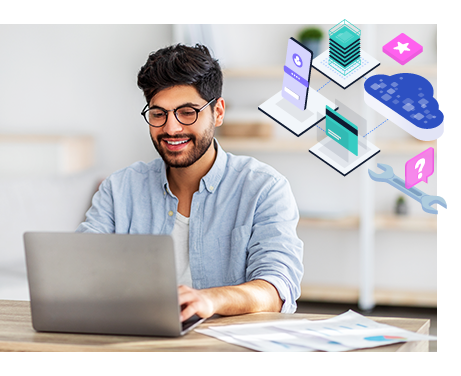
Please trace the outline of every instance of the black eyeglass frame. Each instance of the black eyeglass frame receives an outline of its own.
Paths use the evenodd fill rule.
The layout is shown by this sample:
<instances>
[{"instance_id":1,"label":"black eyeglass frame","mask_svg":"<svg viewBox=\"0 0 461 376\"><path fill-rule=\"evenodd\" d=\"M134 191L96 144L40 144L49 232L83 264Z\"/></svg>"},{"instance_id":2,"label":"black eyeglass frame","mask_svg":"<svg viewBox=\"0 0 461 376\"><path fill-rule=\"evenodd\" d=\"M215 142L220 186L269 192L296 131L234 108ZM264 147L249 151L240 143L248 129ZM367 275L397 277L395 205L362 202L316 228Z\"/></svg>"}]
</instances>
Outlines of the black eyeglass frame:
<instances>
[{"instance_id":1,"label":"black eyeglass frame","mask_svg":"<svg viewBox=\"0 0 461 376\"><path fill-rule=\"evenodd\" d=\"M211 103L217 99L216 97L212 99L199 109L195 108L190 105L183 105L175 109L169 110L164 109L156 106L149 108L147 103L145 107L144 107L141 113L141 114L147 123L151 126L155 128L159 128L163 127L166 123L168 119L168 114L169 112L173 112L176 119L180 124L187 126L193 125L198 119L199 113L201 112L208 107ZM188 107L196 111L196 117L193 123L187 124L184 123L179 120L177 113L178 109ZM165 114L165 122L161 125L152 125L148 120L146 116L146 113L152 109L157 109L163 111Z\"/></svg>"}]
</instances>

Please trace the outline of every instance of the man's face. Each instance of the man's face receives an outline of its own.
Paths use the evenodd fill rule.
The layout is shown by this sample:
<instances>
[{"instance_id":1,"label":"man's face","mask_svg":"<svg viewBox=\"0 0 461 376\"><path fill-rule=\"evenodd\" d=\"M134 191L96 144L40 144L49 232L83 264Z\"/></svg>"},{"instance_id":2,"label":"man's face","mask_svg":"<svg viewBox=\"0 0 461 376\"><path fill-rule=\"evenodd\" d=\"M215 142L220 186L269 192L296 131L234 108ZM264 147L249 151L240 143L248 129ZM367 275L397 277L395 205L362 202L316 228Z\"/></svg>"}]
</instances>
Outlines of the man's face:
<instances>
[{"instance_id":1,"label":"man's face","mask_svg":"<svg viewBox=\"0 0 461 376\"><path fill-rule=\"evenodd\" d=\"M212 103L198 114L198 119L194 124L186 126L178 122L173 112L168 112L168 116L166 124L160 128L150 127L151 138L156 149L168 167L187 167L193 164L203 156L210 147L213 140L215 126L221 125L222 121L219 115L219 109L213 115L211 108ZM176 86L163 90L156 94L149 103L149 107L156 106L160 107L166 110L171 110L187 104L195 108L199 109L207 103L198 93L194 87L190 86ZM216 123L220 120L219 124Z\"/></svg>"}]
</instances>

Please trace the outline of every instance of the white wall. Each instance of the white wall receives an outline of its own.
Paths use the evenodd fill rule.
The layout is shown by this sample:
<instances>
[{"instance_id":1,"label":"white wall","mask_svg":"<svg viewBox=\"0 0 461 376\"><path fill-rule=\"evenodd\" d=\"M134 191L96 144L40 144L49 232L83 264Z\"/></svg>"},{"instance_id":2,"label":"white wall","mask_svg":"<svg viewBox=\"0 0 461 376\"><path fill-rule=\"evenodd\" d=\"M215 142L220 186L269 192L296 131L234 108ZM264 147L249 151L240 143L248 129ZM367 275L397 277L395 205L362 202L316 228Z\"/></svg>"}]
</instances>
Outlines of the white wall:
<instances>
[{"instance_id":1,"label":"white wall","mask_svg":"<svg viewBox=\"0 0 461 376\"><path fill-rule=\"evenodd\" d=\"M150 52L169 44L171 39L171 25L0 25L0 133L90 134L96 138L96 167L105 175L141 159L149 160L156 156L151 145L147 126L140 114L145 102L141 91L137 86L137 73L146 60Z\"/></svg>"},{"instance_id":2,"label":"white wall","mask_svg":"<svg viewBox=\"0 0 461 376\"><path fill-rule=\"evenodd\" d=\"M141 91L137 86L137 73L146 60L150 52L170 44L172 31L171 25L0 25L0 134L89 134L95 138L95 166L91 171L73 176L36 177L26 176L18 177L0 176L0 299L29 299L26 282L22 234L26 231L74 231L83 219L99 179L138 160L150 160L157 157L150 140L147 125L140 114L145 102Z\"/></svg>"}]
</instances>

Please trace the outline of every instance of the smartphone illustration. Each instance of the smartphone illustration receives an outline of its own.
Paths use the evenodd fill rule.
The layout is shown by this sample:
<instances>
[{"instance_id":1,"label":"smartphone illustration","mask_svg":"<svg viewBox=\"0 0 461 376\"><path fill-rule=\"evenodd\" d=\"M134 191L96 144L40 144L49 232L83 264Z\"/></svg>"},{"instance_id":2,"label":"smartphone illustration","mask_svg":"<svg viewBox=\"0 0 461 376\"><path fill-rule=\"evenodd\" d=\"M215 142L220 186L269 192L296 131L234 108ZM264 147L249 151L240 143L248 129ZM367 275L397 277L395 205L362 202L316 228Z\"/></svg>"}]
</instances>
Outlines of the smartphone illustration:
<instances>
[{"instance_id":1,"label":"smartphone illustration","mask_svg":"<svg viewBox=\"0 0 461 376\"><path fill-rule=\"evenodd\" d=\"M309 88L309 84L312 64L312 58L313 54L311 50L303 45L295 39L291 37L288 41L288 45L284 69L284 73L282 93L282 97L302 110L306 109Z\"/></svg>"}]
</instances>

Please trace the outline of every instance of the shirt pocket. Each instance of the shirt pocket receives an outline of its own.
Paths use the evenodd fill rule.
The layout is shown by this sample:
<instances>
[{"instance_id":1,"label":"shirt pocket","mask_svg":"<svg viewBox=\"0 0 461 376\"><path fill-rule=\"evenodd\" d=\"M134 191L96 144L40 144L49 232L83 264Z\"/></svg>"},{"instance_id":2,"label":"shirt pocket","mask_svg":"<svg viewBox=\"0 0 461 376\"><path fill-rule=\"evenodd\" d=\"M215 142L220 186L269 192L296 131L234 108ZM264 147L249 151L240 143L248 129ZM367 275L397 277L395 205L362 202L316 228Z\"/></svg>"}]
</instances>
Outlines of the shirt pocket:
<instances>
[{"instance_id":1,"label":"shirt pocket","mask_svg":"<svg viewBox=\"0 0 461 376\"><path fill-rule=\"evenodd\" d=\"M223 280L226 285L234 285L246 282L246 271L248 250L247 247L249 242L251 231L251 226L245 225L233 229L230 235L222 236L218 238L220 255L222 260L222 264Z\"/></svg>"}]
</instances>

